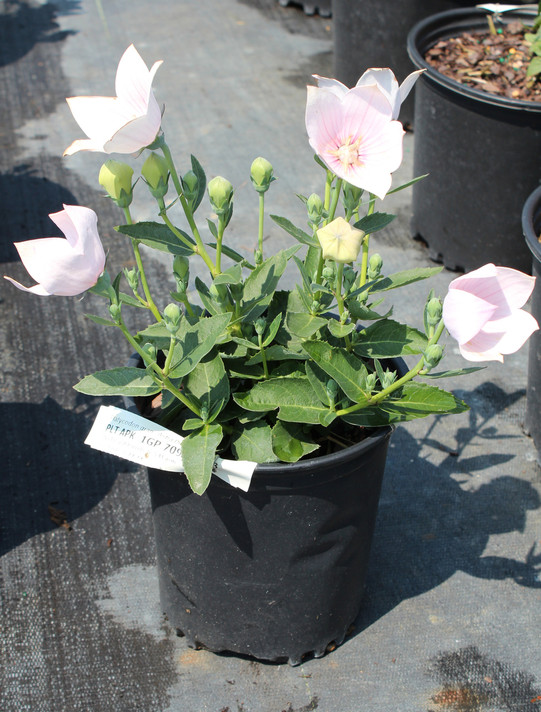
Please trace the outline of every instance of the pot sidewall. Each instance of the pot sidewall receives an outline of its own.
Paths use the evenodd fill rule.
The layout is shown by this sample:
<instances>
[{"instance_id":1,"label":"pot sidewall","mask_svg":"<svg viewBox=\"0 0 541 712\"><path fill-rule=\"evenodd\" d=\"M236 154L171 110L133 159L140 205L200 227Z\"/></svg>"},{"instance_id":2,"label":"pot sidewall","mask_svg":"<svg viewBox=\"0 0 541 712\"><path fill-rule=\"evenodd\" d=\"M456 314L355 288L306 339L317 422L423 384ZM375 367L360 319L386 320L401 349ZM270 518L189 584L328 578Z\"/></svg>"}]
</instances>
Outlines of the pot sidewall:
<instances>
[{"instance_id":1,"label":"pot sidewall","mask_svg":"<svg viewBox=\"0 0 541 712\"><path fill-rule=\"evenodd\" d=\"M438 72L422 58L422 53L440 37L455 34L458 28L467 29L467 23L485 17L485 13L474 8L441 13L425 18L412 29L408 37L408 50L413 61L418 67L427 69L416 84L415 114L414 175L429 174L428 178L413 185L412 212L412 233L420 237L428 244L430 256L451 269L473 270L489 262L528 271L532 260L520 232L520 215L525 200L538 184L540 175L539 160L541 153L541 103L509 100L466 87ZM509 19L532 15L529 7L509 13Z\"/></svg>"}]
</instances>

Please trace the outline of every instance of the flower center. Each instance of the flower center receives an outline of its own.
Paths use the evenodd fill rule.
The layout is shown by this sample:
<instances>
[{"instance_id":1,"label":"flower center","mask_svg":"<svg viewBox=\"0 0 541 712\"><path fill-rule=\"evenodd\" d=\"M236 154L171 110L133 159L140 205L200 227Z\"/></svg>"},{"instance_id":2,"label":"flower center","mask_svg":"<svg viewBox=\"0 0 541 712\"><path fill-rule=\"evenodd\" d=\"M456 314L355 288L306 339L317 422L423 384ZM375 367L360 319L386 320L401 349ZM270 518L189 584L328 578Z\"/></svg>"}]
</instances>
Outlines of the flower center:
<instances>
[{"instance_id":1,"label":"flower center","mask_svg":"<svg viewBox=\"0 0 541 712\"><path fill-rule=\"evenodd\" d=\"M361 136L352 142L352 136L348 136L348 138L336 149L328 151L330 154L337 157L345 170L353 166L357 167L362 165L359 155L359 148L362 141Z\"/></svg>"}]
</instances>

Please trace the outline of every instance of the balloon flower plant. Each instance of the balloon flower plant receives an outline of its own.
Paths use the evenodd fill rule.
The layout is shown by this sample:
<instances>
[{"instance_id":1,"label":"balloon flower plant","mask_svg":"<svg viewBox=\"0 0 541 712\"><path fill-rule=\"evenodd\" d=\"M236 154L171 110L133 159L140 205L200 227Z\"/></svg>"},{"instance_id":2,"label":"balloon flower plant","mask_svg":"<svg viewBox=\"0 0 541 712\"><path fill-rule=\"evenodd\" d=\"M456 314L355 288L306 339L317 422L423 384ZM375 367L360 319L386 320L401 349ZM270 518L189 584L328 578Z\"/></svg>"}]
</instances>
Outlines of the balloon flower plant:
<instances>
[{"instance_id":1,"label":"balloon flower plant","mask_svg":"<svg viewBox=\"0 0 541 712\"><path fill-rule=\"evenodd\" d=\"M384 302L388 292L434 275L441 267L415 268L383 276L381 256L369 253L370 235L388 224L393 216L375 210L375 202L391 192L392 174L401 164L404 130L398 118L400 105L418 77L414 72L400 87L390 69L368 69L351 90L336 80L315 76L316 86L307 87L306 124L308 139L322 173L321 195L298 196L306 206L307 225L299 227L284 217L270 217L295 240L292 246L268 257L263 248L264 205L274 179L271 163L260 156L253 161L250 175L260 219L255 254L245 257L226 245L224 237L233 213L234 187L221 175L207 182L203 168L194 156L182 158L183 172L179 172L164 136L161 111L151 86L160 61L150 71L133 46L128 47L117 68L115 97L77 97L66 100L86 139L75 140L65 151L66 156L81 151L141 155L140 182L128 164L108 159L101 168L98 181L123 213L123 223L115 229L131 239L137 267L110 276L98 231L96 214L87 207L69 205L49 216L66 237L48 237L15 244L25 267L37 284L28 288L6 276L17 288L40 295L77 295L87 290L104 298L107 307L103 316L88 315L94 322L119 329L139 358L139 365L112 368L85 377L75 387L79 392L99 396L145 396L153 403L152 418L181 437L182 467L193 491L201 495L207 488L217 456L256 462L293 462L360 439L367 430L431 415L466 411L467 404L433 384L433 378L465 373L476 368L434 372L444 354L439 339L446 328L468 361L503 360L503 355L517 351L539 325L522 309L534 287L534 278L515 270L490 264L453 280L443 301L430 290L424 308L424 330L397 322ZM170 253L176 288L169 304L157 305L145 273L142 245ZM133 222L129 213L136 190L149 190L157 204L157 221ZM125 309L146 309L150 320L145 329L132 334L125 324ZM280 280L290 261L298 268L299 282L291 292L280 289ZM209 280L196 279L189 290L190 258L204 261ZM213 241L204 243L195 215L204 212ZM400 359L414 355L416 363L408 370ZM183 212L185 229L175 223L174 212Z\"/></svg>"}]
</instances>

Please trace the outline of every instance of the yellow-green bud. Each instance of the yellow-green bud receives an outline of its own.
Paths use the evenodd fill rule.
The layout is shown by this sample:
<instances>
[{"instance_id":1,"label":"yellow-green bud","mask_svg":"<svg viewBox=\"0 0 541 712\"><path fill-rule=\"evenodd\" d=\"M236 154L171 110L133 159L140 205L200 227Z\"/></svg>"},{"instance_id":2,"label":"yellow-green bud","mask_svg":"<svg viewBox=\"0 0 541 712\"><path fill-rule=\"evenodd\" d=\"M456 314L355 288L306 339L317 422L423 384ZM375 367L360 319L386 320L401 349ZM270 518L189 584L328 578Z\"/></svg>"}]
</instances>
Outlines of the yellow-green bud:
<instances>
[{"instance_id":1,"label":"yellow-green bud","mask_svg":"<svg viewBox=\"0 0 541 712\"><path fill-rule=\"evenodd\" d=\"M124 268L124 274L129 285L131 289L136 293L138 288L139 282L139 275L138 271L134 268L130 269Z\"/></svg>"},{"instance_id":2,"label":"yellow-green bud","mask_svg":"<svg viewBox=\"0 0 541 712\"><path fill-rule=\"evenodd\" d=\"M429 326L436 326L440 321L442 317L442 304L440 298L434 297L429 299L426 305L426 321Z\"/></svg>"},{"instance_id":3,"label":"yellow-green bud","mask_svg":"<svg viewBox=\"0 0 541 712\"><path fill-rule=\"evenodd\" d=\"M260 317L255 321L254 326L255 330L258 335L263 335L264 332L266 327L266 320L264 317Z\"/></svg>"},{"instance_id":4,"label":"yellow-green bud","mask_svg":"<svg viewBox=\"0 0 541 712\"><path fill-rule=\"evenodd\" d=\"M383 264L382 258L377 252L370 257L368 269L368 276L370 280L374 280L380 275Z\"/></svg>"},{"instance_id":5,"label":"yellow-green bud","mask_svg":"<svg viewBox=\"0 0 541 712\"><path fill-rule=\"evenodd\" d=\"M375 387L377 378L377 374L375 373L369 373L366 378L366 387L369 392L373 391Z\"/></svg>"},{"instance_id":6,"label":"yellow-green bud","mask_svg":"<svg viewBox=\"0 0 541 712\"><path fill-rule=\"evenodd\" d=\"M438 365L443 355L443 351L442 347L438 344L430 344L424 353L424 368L430 370Z\"/></svg>"},{"instance_id":7,"label":"yellow-green bud","mask_svg":"<svg viewBox=\"0 0 541 712\"><path fill-rule=\"evenodd\" d=\"M182 315L181 309L178 305L174 303L169 303L165 308L163 312L163 316L165 325L168 331L175 333L178 329Z\"/></svg>"},{"instance_id":8,"label":"yellow-green bud","mask_svg":"<svg viewBox=\"0 0 541 712\"><path fill-rule=\"evenodd\" d=\"M104 188L111 199L121 208L126 208L131 204L133 196L132 183L133 169L127 164L111 159L103 164L100 170L99 177L99 183Z\"/></svg>"},{"instance_id":9,"label":"yellow-green bud","mask_svg":"<svg viewBox=\"0 0 541 712\"><path fill-rule=\"evenodd\" d=\"M176 277L180 279L184 279L188 275L189 271L189 261L187 257L182 255L178 255L174 258L173 265L173 271Z\"/></svg>"},{"instance_id":10,"label":"yellow-green bud","mask_svg":"<svg viewBox=\"0 0 541 712\"><path fill-rule=\"evenodd\" d=\"M156 198L163 198L167 192L168 186L169 169L166 160L157 153L151 152L145 161L141 170L141 174L148 186L152 195Z\"/></svg>"},{"instance_id":11,"label":"yellow-green bud","mask_svg":"<svg viewBox=\"0 0 541 712\"><path fill-rule=\"evenodd\" d=\"M111 316L115 322L119 322L121 317L121 308L120 304L115 303L111 303L109 307L109 312Z\"/></svg>"},{"instance_id":12,"label":"yellow-green bud","mask_svg":"<svg viewBox=\"0 0 541 712\"><path fill-rule=\"evenodd\" d=\"M270 183L274 180L273 173L273 168L269 161L261 157L257 157L253 162L251 166L251 180L254 187L258 192L263 193L269 189Z\"/></svg>"},{"instance_id":13,"label":"yellow-green bud","mask_svg":"<svg viewBox=\"0 0 541 712\"><path fill-rule=\"evenodd\" d=\"M199 190L199 181L197 176L194 171L190 170L182 177L182 185L184 194L187 200L191 203L197 198Z\"/></svg>"},{"instance_id":14,"label":"yellow-green bud","mask_svg":"<svg viewBox=\"0 0 541 712\"><path fill-rule=\"evenodd\" d=\"M150 342L146 342L142 347L142 349L147 356L148 356L151 361L155 362L157 358L157 350L155 346L151 343Z\"/></svg>"},{"instance_id":15,"label":"yellow-green bud","mask_svg":"<svg viewBox=\"0 0 541 712\"><path fill-rule=\"evenodd\" d=\"M323 216L324 207L323 202L319 195L314 193L309 196L306 204L309 220L313 224L317 226L322 222Z\"/></svg>"},{"instance_id":16,"label":"yellow-green bud","mask_svg":"<svg viewBox=\"0 0 541 712\"><path fill-rule=\"evenodd\" d=\"M208 185L208 193L211 204L218 215L226 214L230 208L234 190L232 184L226 179L220 176L217 176L210 181Z\"/></svg>"}]
</instances>

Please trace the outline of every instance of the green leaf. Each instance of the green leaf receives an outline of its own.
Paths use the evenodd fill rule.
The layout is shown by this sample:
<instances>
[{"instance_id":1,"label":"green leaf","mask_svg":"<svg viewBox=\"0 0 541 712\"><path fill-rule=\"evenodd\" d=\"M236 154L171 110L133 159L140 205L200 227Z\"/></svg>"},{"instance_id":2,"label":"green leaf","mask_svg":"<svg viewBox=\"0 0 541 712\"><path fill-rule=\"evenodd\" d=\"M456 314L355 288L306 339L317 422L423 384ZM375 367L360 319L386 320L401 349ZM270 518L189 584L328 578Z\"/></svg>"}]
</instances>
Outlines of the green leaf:
<instances>
[{"instance_id":1,"label":"green leaf","mask_svg":"<svg viewBox=\"0 0 541 712\"><path fill-rule=\"evenodd\" d=\"M391 214L382 213L376 212L378 213L373 213L362 218L354 224L354 227L363 231L368 234L371 234L384 228L394 220L396 216Z\"/></svg>"},{"instance_id":2,"label":"green leaf","mask_svg":"<svg viewBox=\"0 0 541 712\"><path fill-rule=\"evenodd\" d=\"M241 283L242 279L242 266L239 264L235 264L224 272L221 273L214 278L214 285L228 284L236 285Z\"/></svg>"},{"instance_id":3,"label":"green leaf","mask_svg":"<svg viewBox=\"0 0 541 712\"><path fill-rule=\"evenodd\" d=\"M337 320L333 319L328 319L327 326L332 336L339 338L343 338L350 334L354 331L356 327L354 323L342 324Z\"/></svg>"},{"instance_id":4,"label":"green leaf","mask_svg":"<svg viewBox=\"0 0 541 712\"><path fill-rule=\"evenodd\" d=\"M327 324L327 319L315 316L311 314L302 312L301 313L289 312L286 314L285 327L289 333L295 336L299 339L308 339L313 336L316 332Z\"/></svg>"},{"instance_id":5,"label":"green leaf","mask_svg":"<svg viewBox=\"0 0 541 712\"><path fill-rule=\"evenodd\" d=\"M278 460L272 448L272 433L271 428L265 421L257 420L259 421L246 423L242 429L234 434L231 441L231 447L236 459L241 460L249 460L257 463L274 462Z\"/></svg>"},{"instance_id":6,"label":"green leaf","mask_svg":"<svg viewBox=\"0 0 541 712\"><path fill-rule=\"evenodd\" d=\"M434 373L431 372L426 374L423 374L419 377L430 379L436 379L443 378L460 376L469 374L483 369L487 367L468 367L470 368L457 369Z\"/></svg>"},{"instance_id":7,"label":"green leaf","mask_svg":"<svg viewBox=\"0 0 541 712\"><path fill-rule=\"evenodd\" d=\"M267 328L265 338L262 344L264 348L268 347L274 339L280 327L282 318L282 314L277 314L271 323Z\"/></svg>"},{"instance_id":8,"label":"green leaf","mask_svg":"<svg viewBox=\"0 0 541 712\"><path fill-rule=\"evenodd\" d=\"M199 162L195 156L191 155L191 161L192 169L196 176L198 180L198 192L193 204L192 208L192 212L195 213L205 193L206 185L206 176L204 170Z\"/></svg>"},{"instance_id":9,"label":"green leaf","mask_svg":"<svg viewBox=\"0 0 541 712\"><path fill-rule=\"evenodd\" d=\"M149 374L142 368L126 367L120 367L112 369L100 371L85 377L74 386L74 390L88 395L99 396L112 396L116 395L137 396L143 396L152 395L160 392L161 388Z\"/></svg>"},{"instance_id":10,"label":"green leaf","mask_svg":"<svg viewBox=\"0 0 541 712\"><path fill-rule=\"evenodd\" d=\"M154 222L140 222L130 225L124 225L114 228L120 233L135 239L152 248L171 254L189 256L193 254L194 250L185 245L169 228L167 225ZM194 240L185 232L176 228L183 236L187 241L195 245Z\"/></svg>"},{"instance_id":11,"label":"green leaf","mask_svg":"<svg viewBox=\"0 0 541 712\"><path fill-rule=\"evenodd\" d=\"M320 247L316 239L301 229L295 226L291 221L286 218L275 215L270 215L270 218L293 237L301 243L314 247Z\"/></svg>"},{"instance_id":12,"label":"green leaf","mask_svg":"<svg viewBox=\"0 0 541 712\"><path fill-rule=\"evenodd\" d=\"M205 425L201 430L190 433L181 443L183 466L190 486L194 493L202 495L207 488L211 478L216 455L216 451L222 439L222 429L220 425L214 423Z\"/></svg>"},{"instance_id":13,"label":"green leaf","mask_svg":"<svg viewBox=\"0 0 541 712\"><path fill-rule=\"evenodd\" d=\"M393 194L411 186L429 176L429 174L423 174L389 191L388 191L387 195Z\"/></svg>"},{"instance_id":14,"label":"green leaf","mask_svg":"<svg viewBox=\"0 0 541 712\"><path fill-rule=\"evenodd\" d=\"M402 287L421 280L429 278L441 272L444 267L438 266L439 267L417 268L399 272L379 280L369 288L371 293L389 290Z\"/></svg>"},{"instance_id":15,"label":"green leaf","mask_svg":"<svg viewBox=\"0 0 541 712\"><path fill-rule=\"evenodd\" d=\"M464 402L448 392L427 384L410 381L403 386L398 397L390 397L386 399L377 406L371 406L358 412L342 416L345 421L351 424L369 427L374 427L407 421L428 416L432 414L455 414L467 411L469 407Z\"/></svg>"},{"instance_id":16,"label":"green leaf","mask_svg":"<svg viewBox=\"0 0 541 712\"><path fill-rule=\"evenodd\" d=\"M341 348L336 348L324 341L308 341L303 343L303 347L323 371L336 381L345 394L357 404L367 399L366 385L367 369L363 362L354 355Z\"/></svg>"},{"instance_id":17,"label":"green leaf","mask_svg":"<svg viewBox=\"0 0 541 712\"><path fill-rule=\"evenodd\" d=\"M422 353L427 348L428 342L427 337L417 329L390 319L385 319L375 323L359 332L359 340L354 347L355 354L364 358L388 358Z\"/></svg>"},{"instance_id":18,"label":"green leaf","mask_svg":"<svg viewBox=\"0 0 541 712\"><path fill-rule=\"evenodd\" d=\"M528 77L534 76L541 73L541 56L535 56L531 61L528 67L527 72Z\"/></svg>"},{"instance_id":19,"label":"green leaf","mask_svg":"<svg viewBox=\"0 0 541 712\"><path fill-rule=\"evenodd\" d=\"M225 330L232 316L228 313L201 319L191 326L186 318L182 320L180 329L175 336L177 340L174 349L172 360L173 365L169 374L170 378L181 378L191 372L203 357L207 355L216 344Z\"/></svg>"},{"instance_id":20,"label":"green leaf","mask_svg":"<svg viewBox=\"0 0 541 712\"><path fill-rule=\"evenodd\" d=\"M105 318L87 313L83 315L97 324L104 326L117 326L116 322L109 319L105 319Z\"/></svg>"},{"instance_id":21,"label":"green leaf","mask_svg":"<svg viewBox=\"0 0 541 712\"><path fill-rule=\"evenodd\" d=\"M331 402L327 390L327 383L330 377L317 364L307 361L305 365L306 374L315 393L324 406L331 407Z\"/></svg>"},{"instance_id":22,"label":"green leaf","mask_svg":"<svg viewBox=\"0 0 541 712\"><path fill-rule=\"evenodd\" d=\"M303 428L295 423L286 423L279 420L272 430L272 448L278 459L284 462L296 462L304 456L318 449L319 445L313 442L305 433Z\"/></svg>"},{"instance_id":23,"label":"green leaf","mask_svg":"<svg viewBox=\"0 0 541 712\"><path fill-rule=\"evenodd\" d=\"M206 284L197 276L196 276L194 281L194 285L205 308L211 315L216 315L222 313L221 309L216 305L213 299L210 294L209 290Z\"/></svg>"},{"instance_id":24,"label":"green leaf","mask_svg":"<svg viewBox=\"0 0 541 712\"><path fill-rule=\"evenodd\" d=\"M213 414L214 418L229 399L230 394L229 381L222 359L218 354L214 356L207 354L193 369L189 374L184 384L187 392L198 399L201 405L206 407L208 412Z\"/></svg>"},{"instance_id":25,"label":"green leaf","mask_svg":"<svg viewBox=\"0 0 541 712\"><path fill-rule=\"evenodd\" d=\"M289 422L315 424L319 423L319 414L329 412L320 402L307 379L287 377L279 377L257 383L249 392L235 394L234 399L236 403L247 410L259 412L269 412L279 407L279 418Z\"/></svg>"},{"instance_id":26,"label":"green leaf","mask_svg":"<svg viewBox=\"0 0 541 712\"><path fill-rule=\"evenodd\" d=\"M390 318L393 312L392 306L385 314L379 314L370 307L364 305L354 299L347 299L346 304L347 308L352 318L356 320L366 321ZM378 306L375 304L371 306Z\"/></svg>"},{"instance_id":27,"label":"green leaf","mask_svg":"<svg viewBox=\"0 0 541 712\"><path fill-rule=\"evenodd\" d=\"M280 361L292 359L295 360L306 360L306 354L290 349L279 344L275 344L265 349L265 354L267 361ZM249 366L257 364L262 362L262 357L261 353L257 353L246 362Z\"/></svg>"},{"instance_id":28,"label":"green leaf","mask_svg":"<svg viewBox=\"0 0 541 712\"><path fill-rule=\"evenodd\" d=\"M284 271L287 265L287 258L286 251L280 251L275 255L266 260L255 268L247 278L245 282L243 295L242 310L244 320L249 321L254 320L262 314L270 302L275 291L279 283L280 278Z\"/></svg>"},{"instance_id":29,"label":"green leaf","mask_svg":"<svg viewBox=\"0 0 541 712\"><path fill-rule=\"evenodd\" d=\"M255 270L255 267L239 253L233 249L227 246L222 244L222 253L234 261L251 270ZM215 243L208 243L211 248L216 249L218 245Z\"/></svg>"},{"instance_id":30,"label":"green leaf","mask_svg":"<svg viewBox=\"0 0 541 712\"><path fill-rule=\"evenodd\" d=\"M136 338L140 343L151 342L157 349L162 350L168 349L171 341L171 334L167 329L162 320L162 322L153 323L144 329L136 334Z\"/></svg>"}]
</instances>

